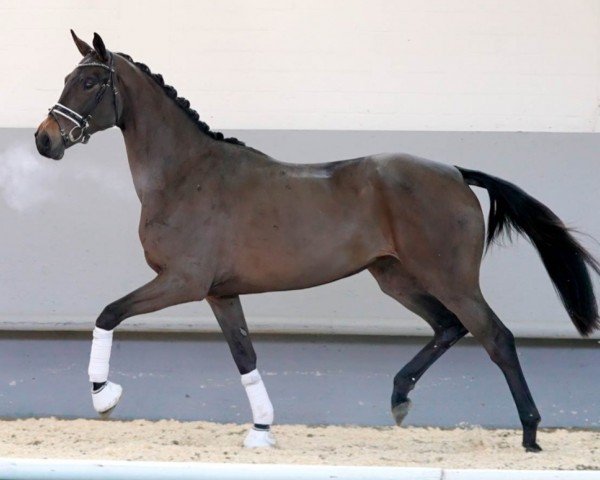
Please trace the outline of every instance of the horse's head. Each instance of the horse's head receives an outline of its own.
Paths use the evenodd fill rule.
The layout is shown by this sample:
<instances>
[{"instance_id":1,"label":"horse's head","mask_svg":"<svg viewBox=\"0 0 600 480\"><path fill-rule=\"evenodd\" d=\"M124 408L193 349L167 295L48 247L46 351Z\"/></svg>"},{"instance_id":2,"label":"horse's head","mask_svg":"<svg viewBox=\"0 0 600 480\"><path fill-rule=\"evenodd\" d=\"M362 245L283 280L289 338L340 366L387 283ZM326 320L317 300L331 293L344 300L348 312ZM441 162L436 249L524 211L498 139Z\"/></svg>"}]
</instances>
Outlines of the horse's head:
<instances>
[{"instance_id":1,"label":"horse's head","mask_svg":"<svg viewBox=\"0 0 600 480\"><path fill-rule=\"evenodd\" d=\"M47 117L40 125L35 134L37 148L40 154L59 161L63 156L65 149L77 143L86 143L92 134L116 125L120 116L122 107L116 86L117 79L115 74L113 53L107 50L101 37L95 32L92 47L82 40L71 30L72 37L79 51L84 58L65 79L65 85L58 102L51 108Z\"/></svg>"}]
</instances>

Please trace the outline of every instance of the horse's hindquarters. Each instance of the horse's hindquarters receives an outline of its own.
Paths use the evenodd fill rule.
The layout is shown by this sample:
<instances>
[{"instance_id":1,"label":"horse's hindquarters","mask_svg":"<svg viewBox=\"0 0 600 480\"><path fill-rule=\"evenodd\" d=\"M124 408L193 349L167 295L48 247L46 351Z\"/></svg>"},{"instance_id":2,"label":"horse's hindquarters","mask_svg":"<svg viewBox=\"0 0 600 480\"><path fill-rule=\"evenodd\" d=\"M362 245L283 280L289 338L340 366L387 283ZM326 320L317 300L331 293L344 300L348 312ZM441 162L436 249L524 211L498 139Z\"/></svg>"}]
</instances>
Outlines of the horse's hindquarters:
<instances>
[{"instance_id":1,"label":"horse's hindquarters","mask_svg":"<svg viewBox=\"0 0 600 480\"><path fill-rule=\"evenodd\" d=\"M388 212L388 220L396 255L407 272L429 289L437 285L453 285L470 290L478 288L479 270L484 244L484 219L478 200L454 167L404 155L387 155L377 160L382 195Z\"/></svg>"}]
</instances>

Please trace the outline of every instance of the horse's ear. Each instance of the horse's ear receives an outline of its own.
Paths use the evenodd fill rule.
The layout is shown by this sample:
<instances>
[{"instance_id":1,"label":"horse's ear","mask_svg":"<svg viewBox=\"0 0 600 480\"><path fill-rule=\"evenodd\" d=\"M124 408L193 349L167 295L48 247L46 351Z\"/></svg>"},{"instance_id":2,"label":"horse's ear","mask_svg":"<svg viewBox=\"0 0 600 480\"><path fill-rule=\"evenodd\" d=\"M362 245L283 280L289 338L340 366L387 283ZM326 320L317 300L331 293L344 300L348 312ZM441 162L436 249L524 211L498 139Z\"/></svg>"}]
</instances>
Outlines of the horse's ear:
<instances>
[{"instance_id":1,"label":"horse's ear","mask_svg":"<svg viewBox=\"0 0 600 480\"><path fill-rule=\"evenodd\" d=\"M97 33L94 33L93 44L94 48L102 61L107 61L108 59L108 54L106 48L102 39Z\"/></svg>"},{"instance_id":2,"label":"horse's ear","mask_svg":"<svg viewBox=\"0 0 600 480\"><path fill-rule=\"evenodd\" d=\"M72 29L70 30L73 40L82 56L85 56L93 51L92 47L78 37L77 36L73 30Z\"/></svg>"}]
</instances>

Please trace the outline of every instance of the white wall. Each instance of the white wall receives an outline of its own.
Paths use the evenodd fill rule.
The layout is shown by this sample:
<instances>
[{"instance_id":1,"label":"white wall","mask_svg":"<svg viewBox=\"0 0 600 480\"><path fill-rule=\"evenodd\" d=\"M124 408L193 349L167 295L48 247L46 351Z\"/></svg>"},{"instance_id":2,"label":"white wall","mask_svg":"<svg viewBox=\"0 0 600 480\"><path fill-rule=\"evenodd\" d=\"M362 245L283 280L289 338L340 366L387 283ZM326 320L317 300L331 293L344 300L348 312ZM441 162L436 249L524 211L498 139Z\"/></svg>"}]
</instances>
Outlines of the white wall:
<instances>
[{"instance_id":1,"label":"white wall","mask_svg":"<svg viewBox=\"0 0 600 480\"><path fill-rule=\"evenodd\" d=\"M182 1L62 0L48 1L0 0L0 57L2 61L0 127L37 126L47 108L57 100L64 76L79 59L68 33L70 27L90 42L94 30L102 34L109 49L125 52L159 72L182 93L213 128L548 131L595 132L598 128L600 77L600 2L596 0L431 0L415 1L367 0L259 0Z\"/></svg>"}]
</instances>

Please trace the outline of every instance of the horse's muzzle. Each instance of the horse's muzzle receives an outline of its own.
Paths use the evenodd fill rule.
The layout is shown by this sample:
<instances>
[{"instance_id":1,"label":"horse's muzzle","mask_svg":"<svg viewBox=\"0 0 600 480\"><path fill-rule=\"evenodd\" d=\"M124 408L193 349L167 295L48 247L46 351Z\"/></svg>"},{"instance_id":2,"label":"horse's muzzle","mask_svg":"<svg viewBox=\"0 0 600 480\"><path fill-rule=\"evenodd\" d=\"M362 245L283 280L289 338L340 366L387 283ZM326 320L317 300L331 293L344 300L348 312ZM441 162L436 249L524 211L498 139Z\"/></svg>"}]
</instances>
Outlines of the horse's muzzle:
<instances>
[{"instance_id":1,"label":"horse's muzzle","mask_svg":"<svg viewBox=\"0 0 600 480\"><path fill-rule=\"evenodd\" d=\"M64 156L65 147L61 136L58 131L54 132L51 125L45 120L34 134L37 149L40 154L48 158L59 160Z\"/></svg>"}]
</instances>

